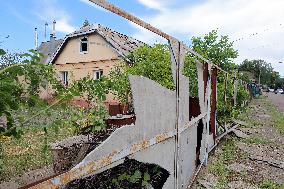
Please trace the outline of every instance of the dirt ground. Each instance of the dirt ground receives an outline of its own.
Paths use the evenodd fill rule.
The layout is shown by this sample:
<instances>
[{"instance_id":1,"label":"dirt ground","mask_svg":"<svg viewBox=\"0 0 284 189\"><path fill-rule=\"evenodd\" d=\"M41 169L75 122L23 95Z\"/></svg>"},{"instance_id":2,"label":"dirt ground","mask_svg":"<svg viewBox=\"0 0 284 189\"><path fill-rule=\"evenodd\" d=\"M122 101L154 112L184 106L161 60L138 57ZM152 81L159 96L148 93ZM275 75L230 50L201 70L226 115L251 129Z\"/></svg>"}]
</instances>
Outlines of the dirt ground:
<instances>
[{"instance_id":1,"label":"dirt ground","mask_svg":"<svg viewBox=\"0 0 284 189\"><path fill-rule=\"evenodd\" d=\"M247 126L239 127L236 134L233 133L227 137L219 145L210 156L208 166L203 167L193 187L194 189L199 188L216 189L214 188L243 189L255 189L259 188L284 189L284 95L269 93L271 94L265 94L258 99L254 99L250 104L246 111L239 118L247 123Z\"/></svg>"}]
</instances>

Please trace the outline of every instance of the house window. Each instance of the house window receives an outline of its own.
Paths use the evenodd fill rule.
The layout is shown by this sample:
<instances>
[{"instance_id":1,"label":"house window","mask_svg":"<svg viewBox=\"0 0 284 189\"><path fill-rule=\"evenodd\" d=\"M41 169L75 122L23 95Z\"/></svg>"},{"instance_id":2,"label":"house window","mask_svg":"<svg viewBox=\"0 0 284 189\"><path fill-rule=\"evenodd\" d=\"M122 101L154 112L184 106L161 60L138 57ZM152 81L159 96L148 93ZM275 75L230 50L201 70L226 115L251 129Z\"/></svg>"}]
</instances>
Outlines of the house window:
<instances>
[{"instance_id":1,"label":"house window","mask_svg":"<svg viewBox=\"0 0 284 189\"><path fill-rule=\"evenodd\" d=\"M95 80L99 80L103 75L103 70L97 70L95 71L94 72L94 78Z\"/></svg>"},{"instance_id":2,"label":"house window","mask_svg":"<svg viewBox=\"0 0 284 189\"><path fill-rule=\"evenodd\" d=\"M85 37L81 39L80 44L80 52L83 53L87 53L88 51L88 39Z\"/></svg>"},{"instance_id":3,"label":"house window","mask_svg":"<svg viewBox=\"0 0 284 189\"><path fill-rule=\"evenodd\" d=\"M62 71L61 73L60 71L61 77L61 81L63 85L68 86L68 72L66 71Z\"/></svg>"}]
</instances>

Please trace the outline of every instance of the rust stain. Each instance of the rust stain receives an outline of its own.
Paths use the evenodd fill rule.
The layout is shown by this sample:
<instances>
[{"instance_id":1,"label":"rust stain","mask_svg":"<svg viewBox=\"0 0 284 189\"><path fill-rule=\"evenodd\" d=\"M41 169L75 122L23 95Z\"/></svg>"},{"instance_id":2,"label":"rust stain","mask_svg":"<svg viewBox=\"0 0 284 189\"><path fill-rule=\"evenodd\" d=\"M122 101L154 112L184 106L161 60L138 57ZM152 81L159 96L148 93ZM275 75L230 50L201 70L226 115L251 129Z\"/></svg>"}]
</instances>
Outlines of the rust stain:
<instances>
[{"instance_id":1,"label":"rust stain","mask_svg":"<svg viewBox=\"0 0 284 189\"><path fill-rule=\"evenodd\" d=\"M167 135L165 134L159 134L161 135L157 135L156 138L156 142L159 143L167 139Z\"/></svg>"},{"instance_id":2,"label":"rust stain","mask_svg":"<svg viewBox=\"0 0 284 189\"><path fill-rule=\"evenodd\" d=\"M108 156L103 158L100 162L99 165L99 167L104 167L112 163L113 156L115 155L112 154Z\"/></svg>"},{"instance_id":3,"label":"rust stain","mask_svg":"<svg viewBox=\"0 0 284 189\"><path fill-rule=\"evenodd\" d=\"M142 142L135 144L132 145L130 150L131 152L131 154L141 150L141 149L145 149L146 148L150 145L150 141L148 140L143 140Z\"/></svg>"}]
</instances>

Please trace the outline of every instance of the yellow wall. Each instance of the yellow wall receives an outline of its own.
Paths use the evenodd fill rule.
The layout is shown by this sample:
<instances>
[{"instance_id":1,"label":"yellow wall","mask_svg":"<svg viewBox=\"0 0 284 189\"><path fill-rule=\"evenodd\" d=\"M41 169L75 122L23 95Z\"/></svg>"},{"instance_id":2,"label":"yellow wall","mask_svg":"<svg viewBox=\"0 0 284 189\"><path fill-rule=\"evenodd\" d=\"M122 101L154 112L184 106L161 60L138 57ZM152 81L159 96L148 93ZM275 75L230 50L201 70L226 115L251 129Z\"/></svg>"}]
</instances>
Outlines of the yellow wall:
<instances>
[{"instance_id":1,"label":"yellow wall","mask_svg":"<svg viewBox=\"0 0 284 189\"><path fill-rule=\"evenodd\" d=\"M110 71L114 66L122 61L117 52L113 49L110 46L100 35L96 34L92 34L88 36L88 53L82 54L80 51L80 40L83 36L70 39L65 46L54 63L55 69L57 73L58 79L62 79L61 78L60 72L64 71L68 71L68 78L69 78L68 82L71 83L75 80L78 80L89 75L94 78L94 71L99 70L103 70L103 75L108 75ZM106 102L115 102L112 95L108 94ZM42 96L48 96L45 92Z\"/></svg>"},{"instance_id":2,"label":"yellow wall","mask_svg":"<svg viewBox=\"0 0 284 189\"><path fill-rule=\"evenodd\" d=\"M84 54L80 52L80 39L84 37L83 36L70 39L69 40L55 61L54 64L78 63L81 62L91 62L100 60L117 59L118 57L118 53L113 49L111 47L100 35L96 34L92 34L86 37L88 37L88 52Z\"/></svg>"},{"instance_id":3,"label":"yellow wall","mask_svg":"<svg viewBox=\"0 0 284 189\"><path fill-rule=\"evenodd\" d=\"M55 69L58 74L58 78L60 79L59 74L59 72L66 71L68 71L69 82L72 82L72 80L78 80L89 75L92 77L94 76L94 71L99 70L103 70L103 75L108 75L111 69L112 68L113 68L115 64L117 64L122 61L118 59L116 60L112 60L102 61L83 63L63 64L59 64L55 65Z\"/></svg>"}]
</instances>

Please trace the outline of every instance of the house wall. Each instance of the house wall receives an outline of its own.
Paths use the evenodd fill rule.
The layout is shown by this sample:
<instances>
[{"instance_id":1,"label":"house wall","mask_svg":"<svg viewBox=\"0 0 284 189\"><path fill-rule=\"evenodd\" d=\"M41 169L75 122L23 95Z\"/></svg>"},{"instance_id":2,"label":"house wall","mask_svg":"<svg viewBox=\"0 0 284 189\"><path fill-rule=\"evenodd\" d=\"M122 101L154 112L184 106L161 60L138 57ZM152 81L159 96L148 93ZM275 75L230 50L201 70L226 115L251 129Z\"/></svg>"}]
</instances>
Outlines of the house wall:
<instances>
[{"instance_id":1,"label":"house wall","mask_svg":"<svg viewBox=\"0 0 284 189\"><path fill-rule=\"evenodd\" d=\"M58 75L58 79L61 79L59 73L63 71L68 71L69 78L68 82L71 83L74 81L81 79L89 75L89 76L94 77L94 71L99 70L103 70L103 75L108 75L111 69L117 64L121 63L121 59L115 59L117 60L112 60L102 61L83 63L65 64L61 64L55 65L55 69ZM110 103L112 102L116 102L112 94L108 94L107 97L106 102ZM78 98L74 99L77 100L81 100Z\"/></svg>"},{"instance_id":2,"label":"house wall","mask_svg":"<svg viewBox=\"0 0 284 189\"><path fill-rule=\"evenodd\" d=\"M54 64L58 79L62 79L61 78L60 72L64 71L68 71L68 82L72 84L72 81L78 80L89 75L94 78L94 71L99 70L103 70L103 75L108 75L111 69L116 64L121 63L121 59L118 54L108 43L104 38L97 34L90 34L92 35L87 35L88 39L88 53L80 53L80 39L84 37L84 36L74 38L69 40L55 61ZM116 102L111 94L108 94L106 102L110 103L112 102ZM51 90L42 94L45 98L51 94ZM75 100L79 100L78 98Z\"/></svg>"},{"instance_id":3,"label":"house wall","mask_svg":"<svg viewBox=\"0 0 284 189\"><path fill-rule=\"evenodd\" d=\"M99 35L97 34L91 34L85 36L88 37L88 53L81 53L80 50L80 39L84 37L84 36L73 38L69 40L57 58L54 63L55 65L59 64L87 62L90 62L102 60L116 59L119 58L119 54L109 45L107 41Z\"/></svg>"}]
</instances>

